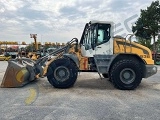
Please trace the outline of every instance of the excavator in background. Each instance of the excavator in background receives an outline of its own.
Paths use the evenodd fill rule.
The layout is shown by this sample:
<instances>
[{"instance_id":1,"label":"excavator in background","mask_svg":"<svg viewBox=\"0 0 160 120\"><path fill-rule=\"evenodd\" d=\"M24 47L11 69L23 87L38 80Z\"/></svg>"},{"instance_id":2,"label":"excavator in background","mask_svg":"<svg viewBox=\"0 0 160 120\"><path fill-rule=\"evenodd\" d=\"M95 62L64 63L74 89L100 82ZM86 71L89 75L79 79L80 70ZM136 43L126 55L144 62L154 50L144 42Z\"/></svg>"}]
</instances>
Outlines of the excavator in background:
<instances>
[{"instance_id":1,"label":"excavator in background","mask_svg":"<svg viewBox=\"0 0 160 120\"><path fill-rule=\"evenodd\" d=\"M31 38L34 38L34 44L33 42L35 49L35 51L33 52L28 52L27 57L28 58L33 59L31 60L36 60L43 56L48 54L48 52L55 51L53 50L58 49L62 46L64 46L64 44L63 42L61 46L59 42L58 44L57 41L55 45L55 43L47 42L45 42L45 45L49 45L49 46L47 46L50 48L41 48L40 50L38 46L42 43L38 42L37 41L37 34L30 34ZM50 46L52 46L53 47L49 47Z\"/></svg>"},{"instance_id":2,"label":"excavator in background","mask_svg":"<svg viewBox=\"0 0 160 120\"><path fill-rule=\"evenodd\" d=\"M27 55L27 57L33 60L38 60L36 59L40 58L41 55L38 49L37 36L37 34L30 34L30 38L34 38L35 52L29 52Z\"/></svg>"},{"instance_id":3,"label":"excavator in background","mask_svg":"<svg viewBox=\"0 0 160 120\"><path fill-rule=\"evenodd\" d=\"M147 78L157 73L157 68L154 63L150 49L137 43L131 41L131 37L135 34L131 34L128 40L120 36L114 36L114 26L113 22L97 21L91 21L86 24L79 42L77 38L74 38L70 41L63 47L52 52L45 56L40 58L35 61L25 58L16 59L8 61L8 66L6 71L2 82L1 87L20 87L38 78L47 77L50 84L56 88L68 88L73 86L76 81L78 76L78 72L93 72L98 73L101 77L108 78L116 88L123 90L132 90L136 88L141 82L142 78ZM53 56L50 60L49 56Z\"/></svg>"}]
</instances>

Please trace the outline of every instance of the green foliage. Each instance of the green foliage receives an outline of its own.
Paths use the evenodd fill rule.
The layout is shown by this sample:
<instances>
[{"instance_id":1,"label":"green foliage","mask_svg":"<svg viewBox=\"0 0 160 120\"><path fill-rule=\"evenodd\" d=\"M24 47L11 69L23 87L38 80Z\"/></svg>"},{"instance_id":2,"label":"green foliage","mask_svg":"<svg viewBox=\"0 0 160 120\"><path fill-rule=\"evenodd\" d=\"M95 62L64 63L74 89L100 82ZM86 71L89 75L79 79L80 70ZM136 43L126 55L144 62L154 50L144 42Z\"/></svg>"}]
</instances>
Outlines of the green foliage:
<instances>
[{"instance_id":1,"label":"green foliage","mask_svg":"<svg viewBox=\"0 0 160 120\"><path fill-rule=\"evenodd\" d=\"M140 40L143 44L145 43L149 44L148 40L151 40L152 36L153 38L154 46L154 50L156 50L156 47L155 42L156 42L155 38L158 34L158 33L160 30L160 5L159 0L155 0L157 1L153 1L149 7L146 8L148 9L142 10L141 9L141 13L140 16L137 21L136 20L135 26L132 27L132 31L134 32L134 31L138 30L136 34L137 37L141 38Z\"/></svg>"},{"instance_id":2,"label":"green foliage","mask_svg":"<svg viewBox=\"0 0 160 120\"><path fill-rule=\"evenodd\" d=\"M144 39L151 39L151 35L149 30L144 28L144 25L142 21L142 18L138 18L137 22L135 24L137 25L132 27L132 31L135 32L137 30L136 36Z\"/></svg>"},{"instance_id":3,"label":"green foliage","mask_svg":"<svg viewBox=\"0 0 160 120\"><path fill-rule=\"evenodd\" d=\"M160 53L160 36L157 41L157 52Z\"/></svg>"},{"instance_id":4,"label":"green foliage","mask_svg":"<svg viewBox=\"0 0 160 120\"><path fill-rule=\"evenodd\" d=\"M137 39L139 44L143 45L151 49L152 45L151 47L151 39L145 39L140 37L136 37L136 39Z\"/></svg>"},{"instance_id":5,"label":"green foliage","mask_svg":"<svg viewBox=\"0 0 160 120\"><path fill-rule=\"evenodd\" d=\"M159 26L160 20L160 7L159 0L156 1L151 3L152 4L148 7L147 8L146 10L141 10L141 17L140 15L141 19L142 17L143 27L145 27L145 29L148 29L146 31L153 36L154 36L158 35L158 31L160 28L160 24Z\"/></svg>"}]
</instances>

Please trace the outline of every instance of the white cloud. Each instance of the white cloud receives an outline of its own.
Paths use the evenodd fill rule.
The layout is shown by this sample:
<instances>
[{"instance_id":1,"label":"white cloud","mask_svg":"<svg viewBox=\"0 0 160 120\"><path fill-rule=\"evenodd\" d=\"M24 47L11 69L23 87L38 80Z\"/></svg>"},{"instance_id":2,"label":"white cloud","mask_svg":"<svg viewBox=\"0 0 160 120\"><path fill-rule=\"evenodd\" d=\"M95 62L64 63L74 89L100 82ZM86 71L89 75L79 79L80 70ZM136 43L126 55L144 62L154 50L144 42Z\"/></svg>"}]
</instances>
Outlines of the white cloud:
<instances>
[{"instance_id":1,"label":"white cloud","mask_svg":"<svg viewBox=\"0 0 160 120\"><path fill-rule=\"evenodd\" d=\"M152 1L150 0L146 0L146 2L135 0L136 1L128 0L103 0L99 1L95 0L69 0L65 1L53 0L14 0L0 0L0 29L3 34L0 38L2 40L11 40L16 39L14 40L20 41L23 35L23 40L30 42L33 40L28 37L30 33L38 33L38 40L48 41L55 40L55 42L59 41L62 42L66 42L72 38L72 37L76 37L80 38L85 23L91 20L95 20L112 21L116 23L121 23L121 26L117 29L124 28L120 33L121 34L128 32L124 24L125 20L130 18L135 15L139 15L141 9L143 9L150 5ZM133 18L128 23L129 28L131 25L137 18Z\"/></svg>"},{"instance_id":2,"label":"white cloud","mask_svg":"<svg viewBox=\"0 0 160 120\"><path fill-rule=\"evenodd\" d=\"M24 6L24 2L23 2L20 0L1 0L0 2L1 6L2 6L6 9L4 10L15 11L20 8Z\"/></svg>"},{"instance_id":3,"label":"white cloud","mask_svg":"<svg viewBox=\"0 0 160 120\"><path fill-rule=\"evenodd\" d=\"M2 13L6 10L3 8L2 8L0 9L0 13Z\"/></svg>"}]
</instances>

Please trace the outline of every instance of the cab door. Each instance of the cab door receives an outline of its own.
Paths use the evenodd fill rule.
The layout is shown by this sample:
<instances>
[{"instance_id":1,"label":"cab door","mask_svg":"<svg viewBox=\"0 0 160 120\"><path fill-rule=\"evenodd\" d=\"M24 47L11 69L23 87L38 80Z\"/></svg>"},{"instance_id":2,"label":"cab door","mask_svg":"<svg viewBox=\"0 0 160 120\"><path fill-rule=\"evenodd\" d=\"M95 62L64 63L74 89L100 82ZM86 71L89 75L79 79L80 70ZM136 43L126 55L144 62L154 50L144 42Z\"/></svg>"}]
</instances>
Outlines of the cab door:
<instances>
[{"instance_id":1,"label":"cab door","mask_svg":"<svg viewBox=\"0 0 160 120\"><path fill-rule=\"evenodd\" d=\"M113 40L112 35L113 37L112 32L112 25L110 24L98 24L98 35L97 40L95 46L95 54L105 54L109 55L113 54Z\"/></svg>"},{"instance_id":2,"label":"cab door","mask_svg":"<svg viewBox=\"0 0 160 120\"><path fill-rule=\"evenodd\" d=\"M80 45L81 43L81 50L82 56L89 57L93 57L93 56L95 53L95 43L97 36L97 24L95 24L85 27L81 40Z\"/></svg>"}]
</instances>

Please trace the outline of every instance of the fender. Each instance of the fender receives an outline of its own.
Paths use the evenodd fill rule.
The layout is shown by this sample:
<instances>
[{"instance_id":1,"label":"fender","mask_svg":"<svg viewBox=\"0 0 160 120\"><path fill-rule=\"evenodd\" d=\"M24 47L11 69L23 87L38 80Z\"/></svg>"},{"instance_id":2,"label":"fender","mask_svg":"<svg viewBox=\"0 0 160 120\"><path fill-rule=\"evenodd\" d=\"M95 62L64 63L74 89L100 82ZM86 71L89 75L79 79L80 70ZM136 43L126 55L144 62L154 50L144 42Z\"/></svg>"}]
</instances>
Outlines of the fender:
<instances>
[{"instance_id":1,"label":"fender","mask_svg":"<svg viewBox=\"0 0 160 120\"><path fill-rule=\"evenodd\" d=\"M79 63L80 65L78 57L74 54L63 54L64 57L68 57L69 58L75 62L78 68L79 68Z\"/></svg>"},{"instance_id":2,"label":"fender","mask_svg":"<svg viewBox=\"0 0 160 120\"><path fill-rule=\"evenodd\" d=\"M141 57L136 54L129 54L125 53L123 54L119 53L121 54L115 54L113 55L111 60L109 64L109 66L107 71L109 72L111 68L114 64L116 62L120 60L125 58L126 59L130 58L138 60L140 63L143 63L141 64L142 66L143 71L145 70L145 66L144 65L146 64L146 60L145 62ZM144 73L145 72L143 72L143 73Z\"/></svg>"}]
</instances>

